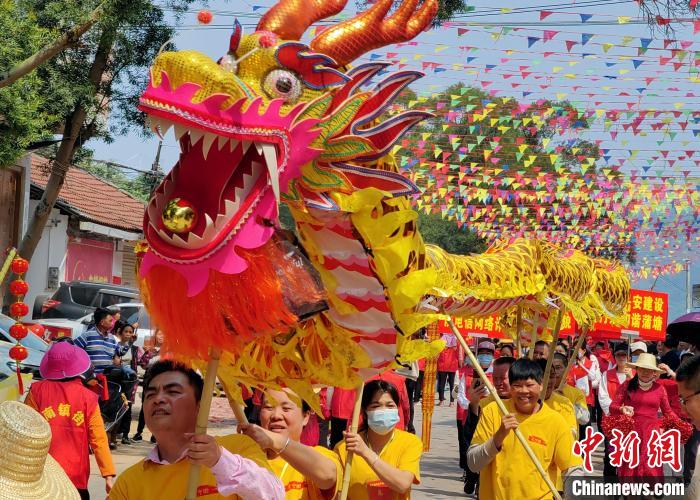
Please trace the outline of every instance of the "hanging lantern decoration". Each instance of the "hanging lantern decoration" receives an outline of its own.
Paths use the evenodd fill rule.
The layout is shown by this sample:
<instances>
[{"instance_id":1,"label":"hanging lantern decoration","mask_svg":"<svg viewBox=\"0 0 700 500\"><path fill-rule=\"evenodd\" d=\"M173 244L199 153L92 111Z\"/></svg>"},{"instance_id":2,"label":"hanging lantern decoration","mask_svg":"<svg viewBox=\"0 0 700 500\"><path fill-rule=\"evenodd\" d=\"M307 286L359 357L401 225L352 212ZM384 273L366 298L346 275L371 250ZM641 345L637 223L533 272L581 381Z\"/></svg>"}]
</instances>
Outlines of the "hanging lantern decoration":
<instances>
[{"instance_id":1,"label":"hanging lantern decoration","mask_svg":"<svg viewBox=\"0 0 700 500\"><path fill-rule=\"evenodd\" d=\"M213 19L213 15L211 11L204 9L203 9L199 11L197 15L197 19L199 23L205 25L209 24L212 20Z\"/></svg>"},{"instance_id":2,"label":"hanging lantern decoration","mask_svg":"<svg viewBox=\"0 0 700 500\"><path fill-rule=\"evenodd\" d=\"M11 263L10 268L17 277L9 284L9 290L11 294L15 296L15 301L11 304L9 309L10 315L16 322L10 328L10 334L17 342L9 351L10 358L15 362L18 381L19 394L24 394L24 389L21 374L21 362L25 360L28 355L28 350L19 342L28 335L28 329L21 321L22 317L26 316L29 312L29 307L23 300L29 289L28 283L24 280L24 276L28 270L29 264L27 260L20 257L15 257Z\"/></svg>"}]
</instances>

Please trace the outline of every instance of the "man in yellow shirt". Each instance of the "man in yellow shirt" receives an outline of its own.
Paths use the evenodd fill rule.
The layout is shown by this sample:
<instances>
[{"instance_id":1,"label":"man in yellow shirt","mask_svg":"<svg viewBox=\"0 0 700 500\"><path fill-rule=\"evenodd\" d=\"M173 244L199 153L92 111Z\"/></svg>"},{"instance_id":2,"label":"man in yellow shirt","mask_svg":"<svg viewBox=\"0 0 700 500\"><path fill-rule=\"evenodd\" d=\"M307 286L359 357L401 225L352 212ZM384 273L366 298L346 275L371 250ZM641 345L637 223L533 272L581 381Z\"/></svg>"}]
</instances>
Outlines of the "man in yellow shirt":
<instances>
[{"instance_id":1,"label":"man in yellow shirt","mask_svg":"<svg viewBox=\"0 0 700 500\"><path fill-rule=\"evenodd\" d=\"M570 426L563 417L541 402L540 397L542 386L543 372L537 361L519 358L510 368L509 379L512 399L504 401L509 414L502 417L495 401L484 408L468 453L468 464L470 469L481 474L479 492L479 498L486 500L506 500L521 498L551 499L553 496L523 447L511 431L518 427L546 471L554 464L558 469L564 471L565 478L577 474L582 475L581 459L572 453L574 439Z\"/></svg>"},{"instance_id":2,"label":"man in yellow shirt","mask_svg":"<svg viewBox=\"0 0 700 500\"><path fill-rule=\"evenodd\" d=\"M109 500L148 500L185 498L190 464L202 465L196 497L210 500L227 498L231 499L248 498L281 500L285 498L283 485L272 472L261 448L249 437L242 435L234 435L217 438L211 436L194 434L197 413L203 388L202 378L191 369L179 363L168 360L158 362L150 368L144 381L144 413L146 424L155 436L158 443L147 458L132 466L119 476L109 496Z\"/></svg>"}]
</instances>

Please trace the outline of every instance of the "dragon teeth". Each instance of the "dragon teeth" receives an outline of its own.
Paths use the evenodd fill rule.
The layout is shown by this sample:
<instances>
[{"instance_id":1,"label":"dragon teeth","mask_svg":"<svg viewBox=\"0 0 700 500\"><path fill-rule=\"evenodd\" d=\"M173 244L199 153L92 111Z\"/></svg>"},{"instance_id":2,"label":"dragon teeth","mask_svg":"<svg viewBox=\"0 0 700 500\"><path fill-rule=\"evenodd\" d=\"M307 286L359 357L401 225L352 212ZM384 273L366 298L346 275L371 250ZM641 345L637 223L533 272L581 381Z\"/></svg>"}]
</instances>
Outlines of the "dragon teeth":
<instances>
[{"instance_id":1,"label":"dragon teeth","mask_svg":"<svg viewBox=\"0 0 700 500\"><path fill-rule=\"evenodd\" d=\"M217 138L217 136L213 134L205 133L202 147L203 155L204 159L206 160L211 147L213 143Z\"/></svg>"},{"instance_id":2,"label":"dragon teeth","mask_svg":"<svg viewBox=\"0 0 700 500\"><path fill-rule=\"evenodd\" d=\"M174 130L175 136L178 141L186 134L188 133L188 128L184 126L179 124L175 124L174 126Z\"/></svg>"},{"instance_id":3,"label":"dragon teeth","mask_svg":"<svg viewBox=\"0 0 700 500\"><path fill-rule=\"evenodd\" d=\"M244 156L252 144L252 142L250 141L244 140L241 142L242 146L242 152Z\"/></svg>"},{"instance_id":4,"label":"dragon teeth","mask_svg":"<svg viewBox=\"0 0 700 500\"><path fill-rule=\"evenodd\" d=\"M222 136L218 136L217 146L218 150L222 150L226 145L229 140L229 138Z\"/></svg>"},{"instance_id":5,"label":"dragon teeth","mask_svg":"<svg viewBox=\"0 0 700 500\"><path fill-rule=\"evenodd\" d=\"M276 150L274 145L266 143L263 143L259 145L262 150L262 153L264 157L269 175L270 184L278 204L280 203L280 195L279 174ZM256 148L258 145L256 142Z\"/></svg>"},{"instance_id":6,"label":"dragon teeth","mask_svg":"<svg viewBox=\"0 0 700 500\"><path fill-rule=\"evenodd\" d=\"M196 145L199 141L199 140L203 138L205 134L203 131L196 129L190 129L189 132L192 146Z\"/></svg>"}]
</instances>

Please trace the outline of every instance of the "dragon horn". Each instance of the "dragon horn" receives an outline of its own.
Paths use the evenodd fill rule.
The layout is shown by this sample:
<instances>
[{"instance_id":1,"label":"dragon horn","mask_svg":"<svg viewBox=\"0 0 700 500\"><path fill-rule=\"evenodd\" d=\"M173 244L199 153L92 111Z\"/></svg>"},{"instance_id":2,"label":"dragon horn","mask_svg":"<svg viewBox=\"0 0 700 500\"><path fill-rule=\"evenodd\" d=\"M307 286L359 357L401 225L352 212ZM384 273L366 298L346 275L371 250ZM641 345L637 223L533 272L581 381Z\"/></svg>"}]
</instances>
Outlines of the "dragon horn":
<instances>
[{"instance_id":1,"label":"dragon horn","mask_svg":"<svg viewBox=\"0 0 700 500\"><path fill-rule=\"evenodd\" d=\"M383 46L410 40L424 30L432 21L438 10L438 0L423 0L420 8L416 11L418 0L404 0L394 14L385 20L394 0L379 0L371 8L355 17L323 31L311 42L310 47L315 51L333 57L340 66L344 66L354 60L362 54Z\"/></svg>"},{"instance_id":2,"label":"dragon horn","mask_svg":"<svg viewBox=\"0 0 700 500\"><path fill-rule=\"evenodd\" d=\"M257 31L269 31L274 33L284 40L299 40L307 28L315 22L340 13L346 5L348 0L281 0L266 12L260 20L257 26Z\"/></svg>"}]
</instances>

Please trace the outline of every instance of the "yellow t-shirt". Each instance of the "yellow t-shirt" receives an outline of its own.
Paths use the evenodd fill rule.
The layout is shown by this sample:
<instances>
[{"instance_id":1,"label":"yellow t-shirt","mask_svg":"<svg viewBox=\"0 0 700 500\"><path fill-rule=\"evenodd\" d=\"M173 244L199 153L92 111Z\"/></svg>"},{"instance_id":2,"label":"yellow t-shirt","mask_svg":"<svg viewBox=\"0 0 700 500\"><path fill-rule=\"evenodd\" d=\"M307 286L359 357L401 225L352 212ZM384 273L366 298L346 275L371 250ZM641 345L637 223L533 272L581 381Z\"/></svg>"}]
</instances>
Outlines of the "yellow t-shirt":
<instances>
[{"instance_id":1,"label":"yellow t-shirt","mask_svg":"<svg viewBox=\"0 0 700 500\"><path fill-rule=\"evenodd\" d=\"M569 399L574 406L578 406L582 408L587 408L587 403L585 394L578 388L565 384L562 390L563 395L568 399Z\"/></svg>"},{"instance_id":2,"label":"yellow t-shirt","mask_svg":"<svg viewBox=\"0 0 700 500\"><path fill-rule=\"evenodd\" d=\"M336 484L334 489L322 491L312 482L307 480L301 473L289 465L283 458L279 457L269 460L269 464L276 476L280 478L285 488L285 500L324 500L333 498L342 486L342 470L339 458L336 453L321 446L313 447L317 452L333 461L336 466Z\"/></svg>"},{"instance_id":3,"label":"yellow t-shirt","mask_svg":"<svg viewBox=\"0 0 700 500\"><path fill-rule=\"evenodd\" d=\"M141 460L118 476L117 480L109 495L109 500L143 500L180 499L186 496L187 487L190 464L188 460L181 460L173 464L161 465ZM261 467L271 470L264 452L254 440L242 434L216 437L217 442L227 450L251 460ZM224 497L218 493L216 480L212 472L206 467L201 467L197 497L211 500L218 499L241 499L238 495Z\"/></svg>"},{"instance_id":4,"label":"yellow t-shirt","mask_svg":"<svg viewBox=\"0 0 700 500\"><path fill-rule=\"evenodd\" d=\"M514 432L510 432L504 441L502 448L489 465L482 469L480 476L479 498L489 500L534 499L553 499L552 494L517 438ZM517 412L511 399L503 401L509 413L514 414L518 420L521 432L546 471L553 464L562 471L581 464L581 459L572 453L574 439L569 427L564 418L545 405L534 415L524 415ZM495 402L484 407L471 444L476 445L483 444L494 435L501 425L501 414Z\"/></svg>"},{"instance_id":5,"label":"yellow t-shirt","mask_svg":"<svg viewBox=\"0 0 700 500\"><path fill-rule=\"evenodd\" d=\"M574 438L578 440L578 425L575 414L573 405L569 399L557 393L552 393L549 399L545 400L545 404L554 411L562 416L568 425ZM563 483L562 472L553 461L548 471L551 478L559 491L563 491Z\"/></svg>"},{"instance_id":6,"label":"yellow t-shirt","mask_svg":"<svg viewBox=\"0 0 700 500\"><path fill-rule=\"evenodd\" d=\"M365 460L358 456L353 457L348 498L352 500L410 500L410 491L403 495L391 491L387 485L381 481L373 470ZM401 470L412 472L414 476L414 484L420 484L420 460L423 450L422 441L411 433L395 429L392 437L379 455L383 461ZM347 453L344 439L334 448L340 459L343 470Z\"/></svg>"}]
</instances>

